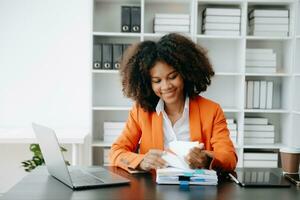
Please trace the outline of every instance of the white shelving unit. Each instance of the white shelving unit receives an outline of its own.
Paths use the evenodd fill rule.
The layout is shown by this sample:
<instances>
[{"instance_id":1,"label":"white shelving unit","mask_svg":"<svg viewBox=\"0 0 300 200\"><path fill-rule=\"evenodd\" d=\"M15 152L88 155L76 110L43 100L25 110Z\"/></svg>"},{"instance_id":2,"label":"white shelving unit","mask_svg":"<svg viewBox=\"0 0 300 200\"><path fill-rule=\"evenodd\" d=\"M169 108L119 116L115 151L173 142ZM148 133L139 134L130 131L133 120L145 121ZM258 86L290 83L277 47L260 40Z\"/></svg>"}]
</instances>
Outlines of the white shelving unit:
<instances>
[{"instance_id":1,"label":"white shelving unit","mask_svg":"<svg viewBox=\"0 0 300 200\"><path fill-rule=\"evenodd\" d=\"M243 152L248 149L264 149L277 150L283 145L293 145L300 146L300 135L296 128L300 121L300 93L298 88L300 83L300 4L298 0L224 0L176 0L172 1L162 0L95 0L93 14L94 29L92 37L94 42L129 43L147 40L157 40L163 35L153 33L153 21L155 13L167 13L190 14L191 20L190 33L186 35L209 51L208 53L216 73L212 80L212 84L205 93L201 94L221 104L226 116L236 120L238 127L238 139L236 150L239 157L238 167L243 167ZM103 148L109 148L111 144L103 141L103 121L125 121L133 101L123 98L118 71L114 70L91 70L92 76L92 130L93 140L91 149L93 153L92 164L103 164ZM247 35L247 14L249 10L257 7L285 8L289 10L290 16L289 37L262 37ZM202 10L209 6L221 6L237 8L241 8L241 31L239 36L214 36L201 34ZM275 125L275 144L269 145L244 145L243 138L245 116L252 116L267 117L271 123ZM269 110L251 109L245 109L244 105L245 99L245 80L270 80L274 81L273 109ZM245 56L246 48L273 48L277 55L277 66L278 72L274 74L245 73ZM141 6L141 33L121 33L121 9L123 5ZM108 23L107 19L113 19L113 23Z\"/></svg>"}]
</instances>

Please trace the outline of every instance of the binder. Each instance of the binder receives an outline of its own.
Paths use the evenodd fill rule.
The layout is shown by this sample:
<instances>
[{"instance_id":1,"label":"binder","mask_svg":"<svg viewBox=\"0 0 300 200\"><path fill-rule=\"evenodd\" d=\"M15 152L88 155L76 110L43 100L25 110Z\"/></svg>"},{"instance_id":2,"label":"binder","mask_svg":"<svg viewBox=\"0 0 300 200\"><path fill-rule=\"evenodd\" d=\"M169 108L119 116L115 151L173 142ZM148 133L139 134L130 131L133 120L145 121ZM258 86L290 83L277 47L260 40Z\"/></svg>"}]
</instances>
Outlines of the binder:
<instances>
[{"instance_id":1,"label":"binder","mask_svg":"<svg viewBox=\"0 0 300 200\"><path fill-rule=\"evenodd\" d=\"M93 49L93 69L101 69L102 61L102 45L100 44L94 44Z\"/></svg>"},{"instance_id":2,"label":"binder","mask_svg":"<svg viewBox=\"0 0 300 200\"><path fill-rule=\"evenodd\" d=\"M141 11L140 7L131 7L131 32L140 32L141 18Z\"/></svg>"},{"instance_id":3,"label":"binder","mask_svg":"<svg viewBox=\"0 0 300 200\"><path fill-rule=\"evenodd\" d=\"M102 65L102 69L112 69L112 44L102 44L102 58L103 62Z\"/></svg>"},{"instance_id":4,"label":"binder","mask_svg":"<svg viewBox=\"0 0 300 200\"><path fill-rule=\"evenodd\" d=\"M121 44L113 44L113 69L119 69L120 67L120 62L122 54L123 45Z\"/></svg>"},{"instance_id":5,"label":"binder","mask_svg":"<svg viewBox=\"0 0 300 200\"><path fill-rule=\"evenodd\" d=\"M130 32L131 24L131 7L127 6L122 6L121 9L121 32Z\"/></svg>"}]
</instances>

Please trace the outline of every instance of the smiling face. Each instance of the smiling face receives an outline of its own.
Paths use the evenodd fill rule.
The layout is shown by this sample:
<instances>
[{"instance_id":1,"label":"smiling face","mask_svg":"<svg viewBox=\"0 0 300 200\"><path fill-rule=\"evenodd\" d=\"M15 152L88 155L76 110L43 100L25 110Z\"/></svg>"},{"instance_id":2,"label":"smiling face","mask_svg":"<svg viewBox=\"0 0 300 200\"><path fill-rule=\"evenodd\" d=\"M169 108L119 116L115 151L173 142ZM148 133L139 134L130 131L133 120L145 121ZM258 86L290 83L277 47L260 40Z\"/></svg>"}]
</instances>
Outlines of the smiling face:
<instances>
[{"instance_id":1,"label":"smiling face","mask_svg":"<svg viewBox=\"0 0 300 200\"><path fill-rule=\"evenodd\" d=\"M166 105L176 104L180 103L185 100L184 99L184 81L180 74L171 66L163 62L159 61L151 68L150 72L152 88L155 94L159 97L164 101Z\"/></svg>"}]
</instances>

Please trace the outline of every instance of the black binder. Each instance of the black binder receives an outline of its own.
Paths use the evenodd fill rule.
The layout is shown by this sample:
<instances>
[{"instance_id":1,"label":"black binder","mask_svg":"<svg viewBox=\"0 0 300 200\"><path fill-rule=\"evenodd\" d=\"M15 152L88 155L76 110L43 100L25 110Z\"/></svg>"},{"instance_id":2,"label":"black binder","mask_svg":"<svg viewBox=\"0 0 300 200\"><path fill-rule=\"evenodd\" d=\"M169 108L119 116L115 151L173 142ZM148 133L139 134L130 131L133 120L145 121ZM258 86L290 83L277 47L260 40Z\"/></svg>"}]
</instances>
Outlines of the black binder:
<instances>
[{"instance_id":1,"label":"black binder","mask_svg":"<svg viewBox=\"0 0 300 200\"><path fill-rule=\"evenodd\" d=\"M102 65L102 69L112 69L112 44L102 44L102 61L103 59Z\"/></svg>"},{"instance_id":2,"label":"black binder","mask_svg":"<svg viewBox=\"0 0 300 200\"><path fill-rule=\"evenodd\" d=\"M141 22L141 11L140 7L131 7L131 32L140 32Z\"/></svg>"},{"instance_id":3,"label":"black binder","mask_svg":"<svg viewBox=\"0 0 300 200\"><path fill-rule=\"evenodd\" d=\"M102 61L102 44L94 44L93 49L93 69L101 69Z\"/></svg>"},{"instance_id":4,"label":"black binder","mask_svg":"<svg viewBox=\"0 0 300 200\"><path fill-rule=\"evenodd\" d=\"M120 68L120 64L122 53L122 49L123 45L121 44L113 44L113 69L118 69Z\"/></svg>"},{"instance_id":5,"label":"black binder","mask_svg":"<svg viewBox=\"0 0 300 200\"><path fill-rule=\"evenodd\" d=\"M130 32L131 22L131 7L127 6L122 6L121 9L121 32Z\"/></svg>"}]
</instances>

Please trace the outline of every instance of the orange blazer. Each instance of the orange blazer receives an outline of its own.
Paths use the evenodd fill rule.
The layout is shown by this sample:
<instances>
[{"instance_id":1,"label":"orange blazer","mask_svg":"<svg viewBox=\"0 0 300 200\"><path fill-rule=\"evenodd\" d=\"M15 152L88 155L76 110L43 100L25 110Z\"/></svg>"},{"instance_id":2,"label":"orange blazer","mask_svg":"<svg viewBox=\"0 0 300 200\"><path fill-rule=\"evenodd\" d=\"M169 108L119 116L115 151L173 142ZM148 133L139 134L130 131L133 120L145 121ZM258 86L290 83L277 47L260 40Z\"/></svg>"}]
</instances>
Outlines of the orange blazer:
<instances>
[{"instance_id":1,"label":"orange blazer","mask_svg":"<svg viewBox=\"0 0 300 200\"><path fill-rule=\"evenodd\" d=\"M204 143L204 148L212 153L214 157L209 168L217 170L230 171L235 169L237 162L237 158L233 144L229 136L229 132L224 114L219 104L200 96L190 100L189 107L190 139L192 141L198 141ZM134 105L129 114L126 124L121 134L113 144L109 156L110 162L114 165L118 166L126 170L131 170L136 168L150 149L164 149L163 121L162 112L158 116L156 112L146 112L139 105ZM139 153L136 152L139 145Z\"/></svg>"}]
</instances>

